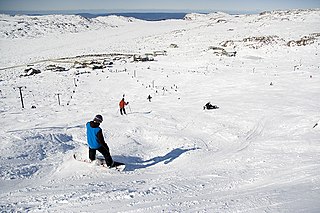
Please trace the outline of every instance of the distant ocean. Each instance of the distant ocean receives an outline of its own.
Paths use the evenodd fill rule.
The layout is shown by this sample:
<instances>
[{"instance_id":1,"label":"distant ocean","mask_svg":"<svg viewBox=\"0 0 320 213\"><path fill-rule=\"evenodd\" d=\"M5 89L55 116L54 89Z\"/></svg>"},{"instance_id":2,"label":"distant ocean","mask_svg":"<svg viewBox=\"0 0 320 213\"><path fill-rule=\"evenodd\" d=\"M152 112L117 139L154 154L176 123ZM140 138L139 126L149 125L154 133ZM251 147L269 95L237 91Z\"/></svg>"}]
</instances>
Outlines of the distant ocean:
<instances>
[{"instance_id":1,"label":"distant ocean","mask_svg":"<svg viewBox=\"0 0 320 213\"><path fill-rule=\"evenodd\" d=\"M187 13L112 13L100 14L82 13L78 13L76 14L87 18L95 18L99 16L105 16L114 15L128 17L132 17L143 20L150 21L157 21L171 19L183 19L184 17Z\"/></svg>"},{"instance_id":2,"label":"distant ocean","mask_svg":"<svg viewBox=\"0 0 320 213\"><path fill-rule=\"evenodd\" d=\"M72 12L66 12L60 11L54 12L56 11L38 12L17 11L1 11L0 9L0 13L11 15L26 15L35 16L50 15L54 14L71 15L79 15L86 18L95 18L99 16L105 16L114 15L128 17L132 17L143 20L150 21L157 21L171 19L183 19L184 17L187 13L183 13L179 12L180 13L152 12L134 12L114 13L100 13Z\"/></svg>"},{"instance_id":3,"label":"distant ocean","mask_svg":"<svg viewBox=\"0 0 320 213\"><path fill-rule=\"evenodd\" d=\"M187 12L134 12L112 13L97 13L68 11L44 11L40 12L34 11L36 12L24 11L1 11L0 9L0 13L11 15L25 15L38 16L54 14L71 15L79 15L86 18L95 18L99 16L105 16L114 15L128 17L132 17L143 20L150 21L157 21L171 19L182 19L184 18L186 14L187 14L192 12L185 13ZM247 11L238 11L240 12L232 11L226 11L226 13L233 14L250 14L255 13L257 12ZM201 12L204 14L208 14L208 12Z\"/></svg>"}]
</instances>

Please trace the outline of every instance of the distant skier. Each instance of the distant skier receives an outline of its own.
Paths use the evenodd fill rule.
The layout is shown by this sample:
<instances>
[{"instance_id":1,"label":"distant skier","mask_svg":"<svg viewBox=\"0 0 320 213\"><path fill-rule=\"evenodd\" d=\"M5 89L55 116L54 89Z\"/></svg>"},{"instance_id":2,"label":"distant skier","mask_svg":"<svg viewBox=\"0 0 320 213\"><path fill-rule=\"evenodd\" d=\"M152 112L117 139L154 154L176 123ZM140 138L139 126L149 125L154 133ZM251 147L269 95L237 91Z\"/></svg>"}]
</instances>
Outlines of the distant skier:
<instances>
[{"instance_id":1,"label":"distant skier","mask_svg":"<svg viewBox=\"0 0 320 213\"><path fill-rule=\"evenodd\" d=\"M121 115L126 114L125 107L125 106L129 104L129 102L125 102L124 98L123 97L119 103L120 111L120 113Z\"/></svg>"},{"instance_id":2,"label":"distant skier","mask_svg":"<svg viewBox=\"0 0 320 213\"><path fill-rule=\"evenodd\" d=\"M148 95L147 99L148 99L150 103L152 98L150 95L149 95Z\"/></svg>"},{"instance_id":3,"label":"distant skier","mask_svg":"<svg viewBox=\"0 0 320 213\"><path fill-rule=\"evenodd\" d=\"M89 159L93 161L94 160L96 159L96 152L97 150L104 156L106 163L108 167L112 167L114 163L114 162L110 154L108 145L105 143L101 128L98 126L102 123L103 119L101 115L96 115L93 121L87 122L86 126L87 130L87 141L89 148Z\"/></svg>"}]
</instances>

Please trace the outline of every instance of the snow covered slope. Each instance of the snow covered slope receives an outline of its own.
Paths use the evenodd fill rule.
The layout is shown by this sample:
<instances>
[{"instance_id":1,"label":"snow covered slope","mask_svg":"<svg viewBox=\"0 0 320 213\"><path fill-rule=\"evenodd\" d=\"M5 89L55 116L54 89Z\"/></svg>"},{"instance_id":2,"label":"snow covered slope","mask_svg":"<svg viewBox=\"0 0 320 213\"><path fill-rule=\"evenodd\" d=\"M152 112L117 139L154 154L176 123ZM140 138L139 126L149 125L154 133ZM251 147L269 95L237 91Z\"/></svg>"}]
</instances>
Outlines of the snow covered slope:
<instances>
[{"instance_id":1,"label":"snow covered slope","mask_svg":"<svg viewBox=\"0 0 320 213\"><path fill-rule=\"evenodd\" d=\"M29 38L40 37L54 34L58 36L65 33L74 33L100 29L103 28L115 28L121 26L125 23L130 22L139 21L133 18L129 18L113 16L103 17L98 17L94 19L88 19L81 16L75 15L58 15L36 16L31 16L21 15L11 16L2 14L0 15L1 29L0 38L22 38L26 37Z\"/></svg>"},{"instance_id":2,"label":"snow covered slope","mask_svg":"<svg viewBox=\"0 0 320 213\"><path fill-rule=\"evenodd\" d=\"M95 19L85 19L75 16L11 17L1 14L0 41L0 116L2 127L0 131L0 212L319 212L320 180L320 126L315 124L320 122L320 75L319 52L320 10L294 10L269 12L256 15L233 16L222 13L204 15L190 14L183 20L172 20L148 22L120 17L99 17ZM114 159L128 164L123 173L72 160L73 153L87 154L85 123L93 119L96 114L103 114L104 120L101 127ZM124 94L130 103L127 108L128 116L121 116L118 111L118 103ZM209 101L220 108L213 110L203 110L203 106ZM146 61L133 60L151 55L154 60ZM21 108L19 87L21 87L25 109ZM149 94L153 97L150 103L146 98ZM37 75L30 68L40 71Z\"/></svg>"}]
</instances>

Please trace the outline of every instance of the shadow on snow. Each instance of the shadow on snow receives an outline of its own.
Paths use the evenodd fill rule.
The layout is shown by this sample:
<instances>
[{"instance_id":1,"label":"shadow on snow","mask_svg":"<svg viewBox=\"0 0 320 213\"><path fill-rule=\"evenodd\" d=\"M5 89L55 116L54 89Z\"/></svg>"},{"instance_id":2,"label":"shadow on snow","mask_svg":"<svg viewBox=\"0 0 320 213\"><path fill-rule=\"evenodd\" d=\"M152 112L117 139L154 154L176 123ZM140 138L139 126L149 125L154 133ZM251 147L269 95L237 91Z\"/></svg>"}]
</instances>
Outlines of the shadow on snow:
<instances>
[{"instance_id":1,"label":"shadow on snow","mask_svg":"<svg viewBox=\"0 0 320 213\"><path fill-rule=\"evenodd\" d=\"M181 148L177 148L170 151L170 152L163 156L159 156L152 158L148 160L144 160L139 157L133 157L127 156L115 157L116 162L117 161L124 162L126 165L125 171L133 171L139 169L147 168L163 162L163 164L168 164L182 155L183 153L194 150L198 149L200 148L189 148L185 149Z\"/></svg>"}]
</instances>

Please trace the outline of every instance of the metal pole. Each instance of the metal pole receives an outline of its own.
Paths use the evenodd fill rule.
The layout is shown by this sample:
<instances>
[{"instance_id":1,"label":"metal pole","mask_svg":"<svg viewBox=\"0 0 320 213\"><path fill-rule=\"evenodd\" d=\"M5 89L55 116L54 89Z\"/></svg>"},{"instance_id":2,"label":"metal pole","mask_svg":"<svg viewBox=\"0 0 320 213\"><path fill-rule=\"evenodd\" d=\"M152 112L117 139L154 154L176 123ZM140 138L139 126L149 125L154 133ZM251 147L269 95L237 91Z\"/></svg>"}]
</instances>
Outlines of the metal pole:
<instances>
[{"instance_id":1,"label":"metal pole","mask_svg":"<svg viewBox=\"0 0 320 213\"><path fill-rule=\"evenodd\" d=\"M19 88L20 96L22 107L23 109L24 107L24 105L22 93L22 87L17 87Z\"/></svg>"},{"instance_id":2,"label":"metal pole","mask_svg":"<svg viewBox=\"0 0 320 213\"><path fill-rule=\"evenodd\" d=\"M16 88L20 89L19 90L20 97L22 108L24 108L24 105L22 92L22 88L27 88L25 86L21 86ZM14 89L15 89L15 88L14 87Z\"/></svg>"},{"instance_id":3,"label":"metal pole","mask_svg":"<svg viewBox=\"0 0 320 213\"><path fill-rule=\"evenodd\" d=\"M60 106L60 97L61 93L56 93L56 94L58 97L58 102Z\"/></svg>"}]
</instances>

